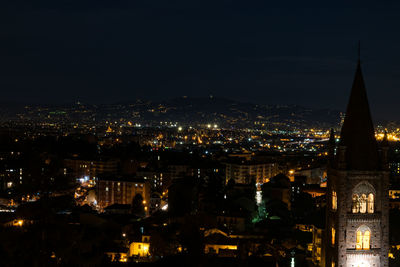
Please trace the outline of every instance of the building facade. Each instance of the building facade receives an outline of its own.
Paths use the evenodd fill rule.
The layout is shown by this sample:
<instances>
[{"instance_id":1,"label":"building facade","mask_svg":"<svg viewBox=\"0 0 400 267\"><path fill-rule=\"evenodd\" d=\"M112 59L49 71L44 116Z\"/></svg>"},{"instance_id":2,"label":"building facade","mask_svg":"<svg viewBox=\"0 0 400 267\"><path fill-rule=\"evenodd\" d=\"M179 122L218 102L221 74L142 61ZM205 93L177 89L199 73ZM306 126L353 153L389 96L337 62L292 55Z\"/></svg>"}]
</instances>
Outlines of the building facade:
<instances>
[{"instance_id":1,"label":"building facade","mask_svg":"<svg viewBox=\"0 0 400 267\"><path fill-rule=\"evenodd\" d=\"M279 173L278 164L276 163L263 163L251 161L243 161L239 162L230 162L226 163L226 182L232 179L239 184L249 184L253 180L259 185L264 183L269 182L270 178L274 177Z\"/></svg>"},{"instance_id":2,"label":"building facade","mask_svg":"<svg viewBox=\"0 0 400 267\"><path fill-rule=\"evenodd\" d=\"M357 68L346 113L341 132L340 141L336 147L333 131L330 139L327 196L327 216L325 232L326 242L325 267L388 267L389 237L388 209L389 169L387 161L387 155L388 145L386 135L382 143L378 144L375 138L375 132L370 113L366 91L361 70L360 62L358 62Z\"/></svg>"},{"instance_id":3,"label":"building facade","mask_svg":"<svg viewBox=\"0 0 400 267\"><path fill-rule=\"evenodd\" d=\"M64 159L64 167L72 171L72 175L76 178L82 178L87 177L87 179L93 179L99 175L107 173L108 174L116 174L119 169L119 160L114 159L104 160L93 160L71 159Z\"/></svg>"},{"instance_id":4,"label":"building facade","mask_svg":"<svg viewBox=\"0 0 400 267\"><path fill-rule=\"evenodd\" d=\"M323 258L323 229L313 226L312 230L313 238L311 256L312 254L312 260L315 265L319 266L321 265L321 261Z\"/></svg>"},{"instance_id":5,"label":"building facade","mask_svg":"<svg viewBox=\"0 0 400 267\"><path fill-rule=\"evenodd\" d=\"M147 215L149 213L150 197L150 186L149 182L142 179L129 179L118 177L112 176L110 177L102 177L98 179L97 184L97 203L100 209L103 209L111 205L116 204L127 204L131 205L134 198L136 194L142 195L144 207Z\"/></svg>"}]
</instances>

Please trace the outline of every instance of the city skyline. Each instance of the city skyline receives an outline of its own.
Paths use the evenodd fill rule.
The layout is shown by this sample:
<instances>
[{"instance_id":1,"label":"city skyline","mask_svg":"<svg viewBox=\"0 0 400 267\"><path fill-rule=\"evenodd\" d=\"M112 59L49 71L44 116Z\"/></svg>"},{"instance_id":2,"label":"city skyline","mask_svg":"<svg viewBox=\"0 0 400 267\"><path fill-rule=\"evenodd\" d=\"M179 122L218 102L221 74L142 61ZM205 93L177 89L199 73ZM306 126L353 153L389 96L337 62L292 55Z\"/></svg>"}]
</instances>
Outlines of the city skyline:
<instances>
[{"instance_id":1,"label":"city skyline","mask_svg":"<svg viewBox=\"0 0 400 267\"><path fill-rule=\"evenodd\" d=\"M299 7L295 5L290 8L277 4L273 8L263 3L246 6L231 1L218 4L172 3L168 5L156 2L97 2L71 3L64 1L53 3L46 1L34 5L22 1L17 3L3 3L1 24L5 30L1 41L2 72L0 85L3 89L2 101L37 103L61 103L79 101L90 103L114 103L128 99L145 98L153 100L167 99L186 95L190 97L205 97L211 95L260 104L294 104L343 110L349 93L353 70L356 64L358 39L362 42L362 59L373 113L377 118L398 119L396 99L400 98L398 73L400 57L396 52L400 39L397 35L398 19L396 15L399 5L394 2L379 4L367 2L362 6L352 5L329 8L323 4Z\"/></svg>"},{"instance_id":2,"label":"city skyline","mask_svg":"<svg viewBox=\"0 0 400 267\"><path fill-rule=\"evenodd\" d=\"M351 3L299 2L292 0L277 3L228 0L221 1L103 0L46 0L40 1L0 0L0 162L0 266L188 266L395 267L400 266L400 158L400 59L398 30L400 5L397 1Z\"/></svg>"}]
</instances>

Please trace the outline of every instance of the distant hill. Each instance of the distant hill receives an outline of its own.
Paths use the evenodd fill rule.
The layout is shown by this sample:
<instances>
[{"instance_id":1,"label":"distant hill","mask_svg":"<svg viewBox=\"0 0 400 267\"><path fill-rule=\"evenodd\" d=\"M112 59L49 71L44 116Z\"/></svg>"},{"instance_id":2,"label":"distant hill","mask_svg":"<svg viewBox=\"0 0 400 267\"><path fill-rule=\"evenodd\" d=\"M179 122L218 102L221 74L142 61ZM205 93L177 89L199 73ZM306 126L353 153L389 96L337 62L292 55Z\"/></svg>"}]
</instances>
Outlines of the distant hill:
<instances>
[{"instance_id":1,"label":"distant hill","mask_svg":"<svg viewBox=\"0 0 400 267\"><path fill-rule=\"evenodd\" d=\"M270 122L286 124L289 126L294 126L298 125L302 127L306 125L314 126L319 125L336 126L340 121L340 111L325 109L316 109L308 108L296 105L262 105L235 101L223 98L177 98L166 101L158 102L152 102L151 106L155 111L148 113L144 113L146 120L164 120L168 121L208 123L233 124L254 125L254 123L266 123Z\"/></svg>"},{"instance_id":2,"label":"distant hill","mask_svg":"<svg viewBox=\"0 0 400 267\"><path fill-rule=\"evenodd\" d=\"M160 125L160 122L177 122L182 125L201 124L217 124L224 127L235 126L249 126L260 125L286 127L301 127L324 126L329 127L338 125L340 121L340 111L325 109L315 109L294 105L262 105L235 101L223 98L197 98L181 97L163 101L152 101L138 100L131 102L98 105L81 103L66 105L44 105L0 104L1 121L18 120L26 120L39 121L43 120L100 122L107 120L126 120L147 125Z\"/></svg>"}]
</instances>

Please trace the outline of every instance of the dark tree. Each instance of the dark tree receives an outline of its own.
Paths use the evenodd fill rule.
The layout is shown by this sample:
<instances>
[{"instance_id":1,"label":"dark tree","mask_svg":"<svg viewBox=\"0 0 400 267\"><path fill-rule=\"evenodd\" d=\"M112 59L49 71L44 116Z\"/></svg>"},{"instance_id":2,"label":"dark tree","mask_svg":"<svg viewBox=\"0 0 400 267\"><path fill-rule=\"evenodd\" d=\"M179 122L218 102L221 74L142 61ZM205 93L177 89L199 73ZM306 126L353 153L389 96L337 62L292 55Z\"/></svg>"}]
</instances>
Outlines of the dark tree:
<instances>
[{"instance_id":1,"label":"dark tree","mask_svg":"<svg viewBox=\"0 0 400 267\"><path fill-rule=\"evenodd\" d=\"M293 215L296 220L301 220L305 218L315 210L314 207L314 202L310 194L302 192L300 193L295 195L295 196L292 202L291 208Z\"/></svg>"},{"instance_id":2,"label":"dark tree","mask_svg":"<svg viewBox=\"0 0 400 267\"><path fill-rule=\"evenodd\" d=\"M203 234L200 230L199 220L196 216L192 215L185 215L183 223L179 227L179 233L178 238L183 247L187 252L191 260L192 264L197 263L197 264L193 266L200 266L201 262L204 252L204 245Z\"/></svg>"},{"instance_id":3,"label":"dark tree","mask_svg":"<svg viewBox=\"0 0 400 267\"><path fill-rule=\"evenodd\" d=\"M195 181L193 177L186 177L181 179L175 179L169 188L168 197L168 211L171 216L183 216L190 213L194 211L196 207L196 202L197 196L196 185Z\"/></svg>"},{"instance_id":4,"label":"dark tree","mask_svg":"<svg viewBox=\"0 0 400 267\"><path fill-rule=\"evenodd\" d=\"M165 227L161 229L155 229L151 232L150 247L150 252L154 257L159 258L172 255L176 253L178 245L176 238L176 235L174 230L169 227Z\"/></svg>"},{"instance_id":5,"label":"dark tree","mask_svg":"<svg viewBox=\"0 0 400 267\"><path fill-rule=\"evenodd\" d=\"M144 217L145 215L145 211L143 203L143 198L141 194L136 194L132 201L132 213L137 216L140 217Z\"/></svg>"},{"instance_id":6,"label":"dark tree","mask_svg":"<svg viewBox=\"0 0 400 267\"><path fill-rule=\"evenodd\" d=\"M204 181L201 187L199 194L199 203L200 209L207 212L214 212L220 210L223 200L224 193L223 189L223 181L222 177L215 175L212 175L205 177Z\"/></svg>"}]
</instances>

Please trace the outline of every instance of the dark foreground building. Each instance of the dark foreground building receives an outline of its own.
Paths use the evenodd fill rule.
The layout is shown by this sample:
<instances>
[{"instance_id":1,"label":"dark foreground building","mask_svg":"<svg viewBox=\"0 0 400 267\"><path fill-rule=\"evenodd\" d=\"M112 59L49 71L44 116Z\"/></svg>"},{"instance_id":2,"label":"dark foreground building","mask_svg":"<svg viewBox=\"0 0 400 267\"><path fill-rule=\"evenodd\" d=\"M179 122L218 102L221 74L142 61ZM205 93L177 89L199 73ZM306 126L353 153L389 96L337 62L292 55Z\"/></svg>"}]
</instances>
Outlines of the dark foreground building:
<instances>
[{"instance_id":1,"label":"dark foreground building","mask_svg":"<svg viewBox=\"0 0 400 267\"><path fill-rule=\"evenodd\" d=\"M373 123L371 117L366 91L359 60L344 121L341 131L340 141L337 148L332 135L330 147L330 166L328 170L328 184L326 236L325 263L327 267L383 267L388 266L389 234L388 211L389 213L388 199L389 173L387 159L388 146L386 136L380 145L376 141Z\"/></svg>"}]
</instances>

